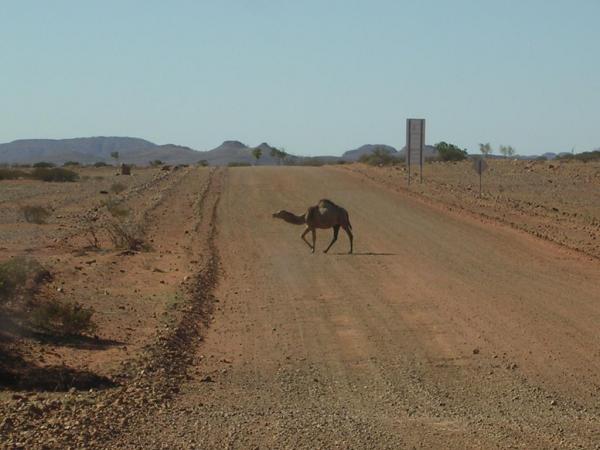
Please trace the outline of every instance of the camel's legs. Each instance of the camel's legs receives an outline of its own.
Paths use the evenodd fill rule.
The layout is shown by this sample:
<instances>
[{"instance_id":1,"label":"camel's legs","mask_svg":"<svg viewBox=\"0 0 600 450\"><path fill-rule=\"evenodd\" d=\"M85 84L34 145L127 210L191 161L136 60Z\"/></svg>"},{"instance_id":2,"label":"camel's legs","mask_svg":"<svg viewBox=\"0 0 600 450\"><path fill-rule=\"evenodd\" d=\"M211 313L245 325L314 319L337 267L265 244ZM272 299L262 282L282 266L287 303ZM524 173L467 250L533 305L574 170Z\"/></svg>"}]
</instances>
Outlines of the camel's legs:
<instances>
[{"instance_id":1,"label":"camel's legs","mask_svg":"<svg viewBox=\"0 0 600 450\"><path fill-rule=\"evenodd\" d=\"M316 231L314 228L310 231L312 231L312 242L313 242L312 246L312 250L313 254L315 252L316 244Z\"/></svg>"},{"instance_id":2,"label":"camel's legs","mask_svg":"<svg viewBox=\"0 0 600 450\"><path fill-rule=\"evenodd\" d=\"M314 252L314 238L313 241L313 246L311 246L311 245L305 237L306 235L310 230L311 229L307 227L301 236L302 240L310 247L313 252Z\"/></svg>"},{"instance_id":3,"label":"camel's legs","mask_svg":"<svg viewBox=\"0 0 600 450\"><path fill-rule=\"evenodd\" d=\"M353 235L349 227L347 226L342 226L349 238L350 242L350 249L349 254L353 253Z\"/></svg>"},{"instance_id":4,"label":"camel's legs","mask_svg":"<svg viewBox=\"0 0 600 450\"><path fill-rule=\"evenodd\" d=\"M325 252L326 254L331 247L336 241L338 237L338 233L340 228L340 225L334 225L333 230L334 232L332 240L326 250L324 250L324 254Z\"/></svg>"}]
</instances>

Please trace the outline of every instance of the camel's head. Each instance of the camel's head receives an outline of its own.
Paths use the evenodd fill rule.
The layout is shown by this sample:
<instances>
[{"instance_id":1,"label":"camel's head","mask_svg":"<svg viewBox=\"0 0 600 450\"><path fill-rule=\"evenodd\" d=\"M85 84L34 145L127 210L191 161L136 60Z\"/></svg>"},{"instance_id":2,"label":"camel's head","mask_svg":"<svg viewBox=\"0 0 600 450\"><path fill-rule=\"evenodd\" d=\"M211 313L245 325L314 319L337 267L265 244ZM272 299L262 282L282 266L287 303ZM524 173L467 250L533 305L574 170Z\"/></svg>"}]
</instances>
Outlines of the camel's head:
<instances>
[{"instance_id":1,"label":"camel's head","mask_svg":"<svg viewBox=\"0 0 600 450\"><path fill-rule=\"evenodd\" d=\"M285 212L282 210L280 210L272 214L272 217L275 218L283 218L283 216Z\"/></svg>"}]
</instances>

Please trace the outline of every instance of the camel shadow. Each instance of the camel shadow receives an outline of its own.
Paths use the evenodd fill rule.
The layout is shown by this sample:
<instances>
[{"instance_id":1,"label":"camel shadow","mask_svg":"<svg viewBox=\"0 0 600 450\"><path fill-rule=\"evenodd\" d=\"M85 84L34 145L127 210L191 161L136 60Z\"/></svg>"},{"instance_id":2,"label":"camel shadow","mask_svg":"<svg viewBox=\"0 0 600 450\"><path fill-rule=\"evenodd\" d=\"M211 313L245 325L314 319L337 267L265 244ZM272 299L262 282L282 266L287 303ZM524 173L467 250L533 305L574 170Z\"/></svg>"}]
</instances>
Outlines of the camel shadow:
<instances>
[{"instance_id":1,"label":"camel shadow","mask_svg":"<svg viewBox=\"0 0 600 450\"><path fill-rule=\"evenodd\" d=\"M347 256L396 256L398 255L394 253L376 252L355 252L351 254L350 254L346 252L336 252L338 253L333 253L334 255Z\"/></svg>"}]
</instances>

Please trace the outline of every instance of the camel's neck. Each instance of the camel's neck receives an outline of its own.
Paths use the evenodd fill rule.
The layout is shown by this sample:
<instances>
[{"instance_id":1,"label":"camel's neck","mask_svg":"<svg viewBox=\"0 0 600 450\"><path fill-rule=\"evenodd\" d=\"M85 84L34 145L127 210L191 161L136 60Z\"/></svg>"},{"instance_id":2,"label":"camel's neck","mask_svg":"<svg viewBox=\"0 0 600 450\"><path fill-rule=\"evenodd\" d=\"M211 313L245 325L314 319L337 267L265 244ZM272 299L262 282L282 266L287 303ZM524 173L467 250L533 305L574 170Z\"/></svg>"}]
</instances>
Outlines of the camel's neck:
<instances>
[{"instance_id":1,"label":"camel's neck","mask_svg":"<svg viewBox=\"0 0 600 450\"><path fill-rule=\"evenodd\" d=\"M301 225L305 223L305 219L304 215L298 216L290 212L286 211L282 211L279 217L285 221L289 223L297 225Z\"/></svg>"}]
</instances>

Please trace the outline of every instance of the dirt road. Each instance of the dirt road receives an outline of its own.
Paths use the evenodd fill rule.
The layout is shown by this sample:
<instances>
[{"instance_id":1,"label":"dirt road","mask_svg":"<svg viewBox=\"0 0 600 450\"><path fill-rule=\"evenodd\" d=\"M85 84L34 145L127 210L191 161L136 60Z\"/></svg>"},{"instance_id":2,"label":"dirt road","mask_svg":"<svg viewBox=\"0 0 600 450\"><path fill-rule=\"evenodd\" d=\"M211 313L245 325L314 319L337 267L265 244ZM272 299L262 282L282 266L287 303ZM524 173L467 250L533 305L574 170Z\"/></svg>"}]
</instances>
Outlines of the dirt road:
<instances>
[{"instance_id":1,"label":"dirt road","mask_svg":"<svg viewBox=\"0 0 600 450\"><path fill-rule=\"evenodd\" d=\"M353 175L326 168L241 168L228 170L217 209L216 245L222 265L211 325L198 348L188 381L181 386L179 395L159 409L150 409L121 432L114 445L130 448L600 448L600 295L598 262L514 230L435 209ZM297 213L324 196L348 208L355 235L355 255L347 256L348 242L343 233L329 254L312 254L299 237L303 229L269 217L276 210L286 208ZM330 238L330 231L318 232L317 249L324 249Z\"/></svg>"}]
</instances>

